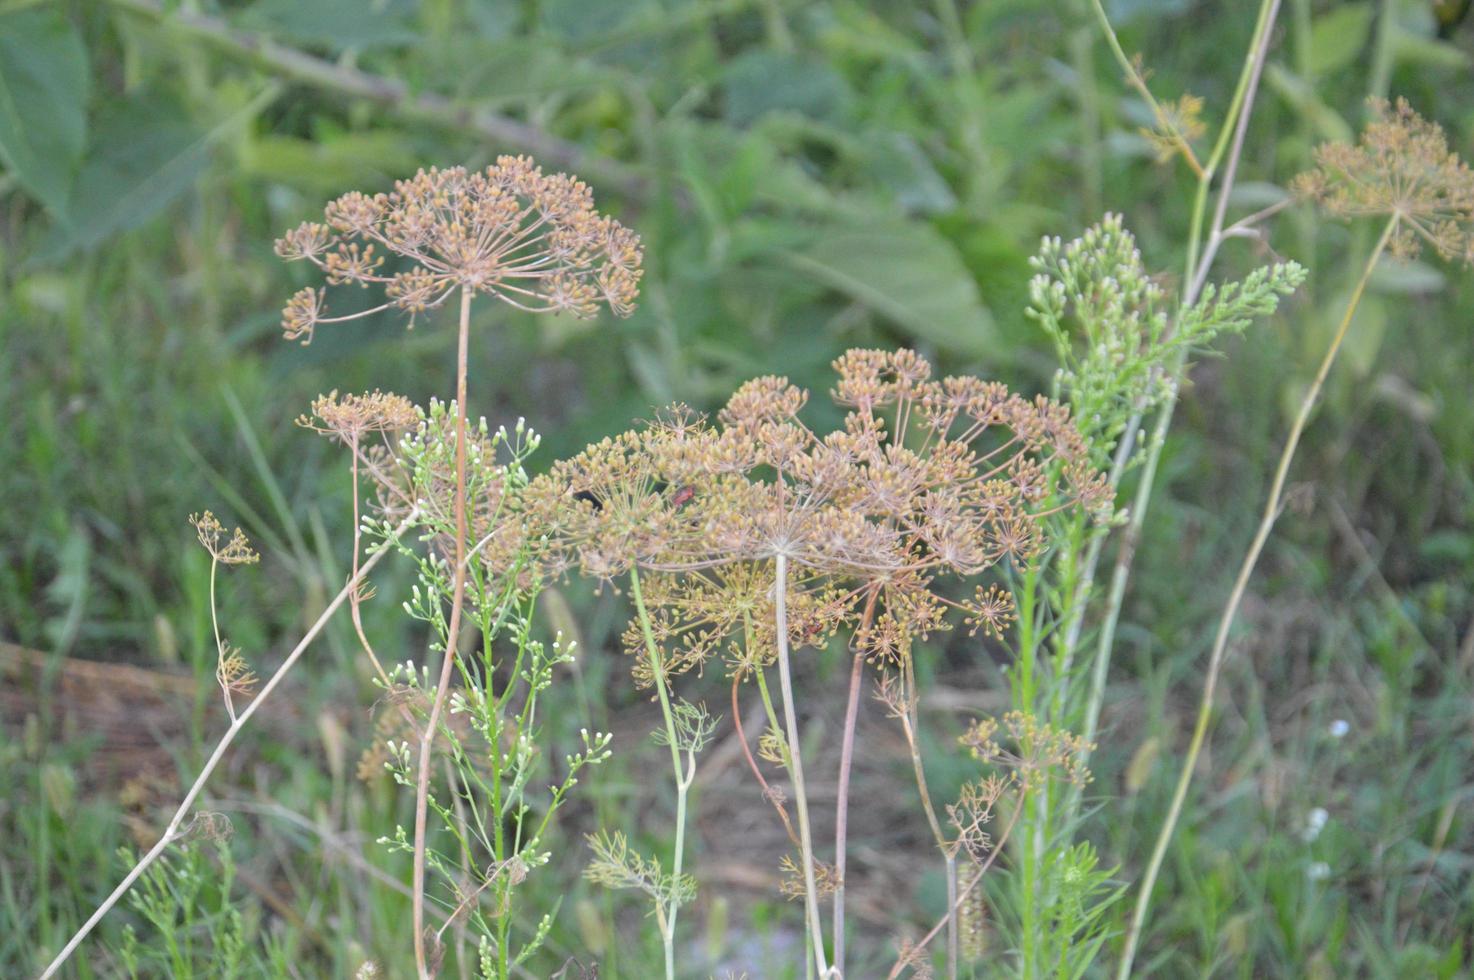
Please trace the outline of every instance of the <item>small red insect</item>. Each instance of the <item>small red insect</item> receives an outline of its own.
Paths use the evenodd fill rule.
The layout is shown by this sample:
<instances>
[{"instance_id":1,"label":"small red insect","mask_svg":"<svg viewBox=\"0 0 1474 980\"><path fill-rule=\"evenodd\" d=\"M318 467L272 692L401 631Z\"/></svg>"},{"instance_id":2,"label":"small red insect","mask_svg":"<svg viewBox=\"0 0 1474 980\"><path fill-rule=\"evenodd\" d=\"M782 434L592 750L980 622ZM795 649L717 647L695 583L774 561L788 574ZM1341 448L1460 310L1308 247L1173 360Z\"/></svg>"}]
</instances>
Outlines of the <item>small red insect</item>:
<instances>
[{"instance_id":1,"label":"small red insect","mask_svg":"<svg viewBox=\"0 0 1474 980\"><path fill-rule=\"evenodd\" d=\"M696 492L693 486L686 485L678 488L672 497L672 505L677 508L681 508L694 498Z\"/></svg>"}]
</instances>

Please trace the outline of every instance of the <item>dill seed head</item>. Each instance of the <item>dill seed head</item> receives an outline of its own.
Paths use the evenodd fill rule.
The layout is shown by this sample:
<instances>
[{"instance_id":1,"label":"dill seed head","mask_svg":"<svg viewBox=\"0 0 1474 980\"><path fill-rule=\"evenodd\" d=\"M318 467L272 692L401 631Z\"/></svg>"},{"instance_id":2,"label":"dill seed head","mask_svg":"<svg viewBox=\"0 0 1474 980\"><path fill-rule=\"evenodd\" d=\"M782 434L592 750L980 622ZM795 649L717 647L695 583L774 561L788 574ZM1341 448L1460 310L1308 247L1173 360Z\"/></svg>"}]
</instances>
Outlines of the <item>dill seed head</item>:
<instances>
[{"instance_id":1,"label":"dill seed head","mask_svg":"<svg viewBox=\"0 0 1474 980\"><path fill-rule=\"evenodd\" d=\"M602 303L618 316L629 316L638 293L643 253L639 237L613 219L597 212L589 186L566 174L546 174L527 157L504 156L483 171L471 172L462 167L422 170L387 194L348 193L327 205L323 222L305 222L276 240L275 253L289 261L307 261L321 269L328 285L383 286L387 302L372 310L336 317L325 316L326 289L306 287L293 296L282 313L285 337L308 343L317 324L347 320L392 307L414 315L439 306L460 288L490 295L516 308L532 312L570 312L579 317L592 317ZM399 256L408 267L386 271L385 255Z\"/></svg>"},{"instance_id":2,"label":"dill seed head","mask_svg":"<svg viewBox=\"0 0 1474 980\"><path fill-rule=\"evenodd\" d=\"M1372 117L1355 146L1339 143L1322 144L1314 153L1316 168L1297 177L1293 187L1298 193L1318 200L1332 215L1344 218L1379 215L1396 219L1399 227L1389 246L1393 254L1406 258L1414 257L1425 243L1446 259L1474 265L1474 172L1449 148L1442 127L1418 115L1403 98L1393 104L1381 99L1370 100Z\"/></svg>"},{"instance_id":3,"label":"dill seed head","mask_svg":"<svg viewBox=\"0 0 1474 980\"><path fill-rule=\"evenodd\" d=\"M977 761L997 767L1005 779L1015 784L1023 791L1031 791L1050 778L1059 778L1070 784L1081 786L1088 784L1092 777L1082 760L1088 749L1095 747L1080 737L1042 722L1031 714L1012 710L1000 721L992 718L975 720L959 739L959 744L968 749Z\"/></svg>"},{"instance_id":4,"label":"dill seed head","mask_svg":"<svg viewBox=\"0 0 1474 980\"><path fill-rule=\"evenodd\" d=\"M248 696L254 691L258 681L257 676L238 650L228 644L223 644L217 664L217 682L228 697L235 694Z\"/></svg>"},{"instance_id":5,"label":"dill seed head","mask_svg":"<svg viewBox=\"0 0 1474 980\"><path fill-rule=\"evenodd\" d=\"M248 540L240 528L235 528L227 539L225 529L211 511L207 510L200 514L191 514L188 521L196 530L199 541L212 556L214 560L226 565L251 564L259 562L259 555L251 548Z\"/></svg>"},{"instance_id":6,"label":"dill seed head","mask_svg":"<svg viewBox=\"0 0 1474 980\"><path fill-rule=\"evenodd\" d=\"M555 576L575 567L606 581L639 569L653 635L666 652L660 663L668 674L697 669L717 650L726 650L729 667L739 678L772 661L777 558L786 558L785 594L790 645L824 647L840 630L855 626L854 646L874 662L902 663L916 640L949 627L948 614L957 609L973 628L999 634L1013 619L1012 599L996 585L966 602L947 597L943 579L981 575L1002 562L1027 563L1042 552L1047 515L1076 506L1098 511L1110 493L1067 409L1051 401L1013 396L1004 386L971 378L933 379L931 366L913 351L852 350L835 361L834 401L849 410L840 429L815 432L801 417L810 395L781 377L760 377L741 385L713 421L678 407L641 428L603 440L533 481L522 499L529 537L537 539L544 571ZM630 653L644 651L642 626L633 626L624 639ZM648 657L635 657L637 681L652 682Z\"/></svg>"},{"instance_id":7,"label":"dill seed head","mask_svg":"<svg viewBox=\"0 0 1474 980\"><path fill-rule=\"evenodd\" d=\"M321 433L331 435L348 443L356 442L364 433L384 433L404 431L416 425L419 419L418 411L408 399L392 393L385 393L376 389L371 393L340 395L336 389L312 402L312 414L299 416L296 425Z\"/></svg>"}]
</instances>

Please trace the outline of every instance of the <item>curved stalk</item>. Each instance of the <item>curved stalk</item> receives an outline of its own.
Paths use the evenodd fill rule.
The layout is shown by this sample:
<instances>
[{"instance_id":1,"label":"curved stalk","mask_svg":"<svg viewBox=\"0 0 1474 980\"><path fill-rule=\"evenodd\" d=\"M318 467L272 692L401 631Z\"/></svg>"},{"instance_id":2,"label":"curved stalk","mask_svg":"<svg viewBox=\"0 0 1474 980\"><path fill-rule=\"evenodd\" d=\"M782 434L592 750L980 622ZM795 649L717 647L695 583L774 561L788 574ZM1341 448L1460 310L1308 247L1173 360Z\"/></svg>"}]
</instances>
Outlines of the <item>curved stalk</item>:
<instances>
[{"instance_id":1,"label":"curved stalk","mask_svg":"<svg viewBox=\"0 0 1474 980\"><path fill-rule=\"evenodd\" d=\"M391 543L420 518L417 508L411 512L379 549L373 552L358 571L330 602L256 696L240 713L223 735L156 843L134 866L114 890L75 933L42 974L40 980L47 980L54 976L106 914L168 847L187 832L179 830L182 822L235 738L257 710L264 703L338 609L361 584L365 576L386 554Z\"/></svg>"},{"instance_id":2,"label":"curved stalk","mask_svg":"<svg viewBox=\"0 0 1474 980\"><path fill-rule=\"evenodd\" d=\"M1122 980L1129 976L1155 883L1179 818L1211 718L1213 698L1227 649L1228 638L1248 583L1279 514L1289 470L1301 437L1320 392L1340 349L1374 268L1396 228L1399 219L1394 215L1388 222L1367 261L1336 332L1321 362L1314 380L1302 399L1279 459L1261 519L1221 616L1211 653L1193 734L1167 815L1156 842L1149 864L1138 893L1138 899L1117 975Z\"/></svg>"},{"instance_id":3,"label":"curved stalk","mask_svg":"<svg viewBox=\"0 0 1474 980\"><path fill-rule=\"evenodd\" d=\"M789 757L795 793L796 810L798 815L807 918L812 941L814 959L820 978L829 976L819 912L811 829L802 764L790 664L786 593L787 555L779 554L776 558L775 628L781 696L785 717Z\"/></svg>"},{"instance_id":4,"label":"curved stalk","mask_svg":"<svg viewBox=\"0 0 1474 980\"><path fill-rule=\"evenodd\" d=\"M669 745L677 792L676 834L672 864L672 878L678 883L682 874L689 790L695 777L695 749L689 751L687 764L683 767L677 731L661 660L642 594L638 570L630 568L631 595L635 604L661 707L667 741ZM674 889L668 905L662 905L657 901L657 920L663 943L666 980L674 980L674 932L679 909L679 904Z\"/></svg>"},{"instance_id":5,"label":"curved stalk","mask_svg":"<svg viewBox=\"0 0 1474 980\"><path fill-rule=\"evenodd\" d=\"M865 658L857 650L852 664L841 744L841 759L837 785L837 795L835 807L835 882L832 913L833 969L842 977L845 966L845 915L849 789ZM878 592L872 589L867 599L861 622L856 635L862 635L869 628L873 618Z\"/></svg>"},{"instance_id":6,"label":"curved stalk","mask_svg":"<svg viewBox=\"0 0 1474 980\"><path fill-rule=\"evenodd\" d=\"M466 458L467 370L470 309L473 292L470 287L462 286L458 335L454 515L456 526L454 557L452 601L439 680L429 716L420 741L417 775L413 859L412 918L416 964L420 980L432 980L425 947L424 920L427 821L431 755L441 713L447 700L465 594L466 580L465 558L467 529L465 464Z\"/></svg>"},{"instance_id":7,"label":"curved stalk","mask_svg":"<svg viewBox=\"0 0 1474 980\"><path fill-rule=\"evenodd\" d=\"M1259 82L1266 62L1268 43L1282 0L1262 0L1253 37L1230 107L1195 191L1184 276L1187 285L1180 307L1187 308L1197 301L1225 234L1222 228ZM1176 399L1188 352L1183 348L1168 367L1169 390L1157 412L1143 470L1126 531L1115 562L1106 603L1106 616L1098 637L1086 710L1084 763L1089 761L1089 744L1094 741L1116 631L1135 550L1141 534L1165 440L1175 413ZM1220 164L1226 160L1225 176L1211 222L1211 230L1206 243L1201 239L1210 186ZM1135 439L1143 420L1139 410L1129 423L1121 439ZM1095 2L1098 18L1113 45L1118 46L1103 9ZM1071 790L1071 812L1078 811L1079 791Z\"/></svg>"}]
</instances>

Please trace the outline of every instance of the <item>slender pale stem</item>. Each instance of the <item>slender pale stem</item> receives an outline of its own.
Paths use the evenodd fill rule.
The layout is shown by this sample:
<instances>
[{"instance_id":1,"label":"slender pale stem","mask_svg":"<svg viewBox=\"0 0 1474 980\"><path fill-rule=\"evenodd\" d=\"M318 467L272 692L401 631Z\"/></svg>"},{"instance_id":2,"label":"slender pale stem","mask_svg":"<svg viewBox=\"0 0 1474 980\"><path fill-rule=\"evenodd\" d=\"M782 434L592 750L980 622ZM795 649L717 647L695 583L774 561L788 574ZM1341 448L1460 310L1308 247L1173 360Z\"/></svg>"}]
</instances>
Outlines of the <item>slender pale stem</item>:
<instances>
[{"instance_id":1,"label":"slender pale stem","mask_svg":"<svg viewBox=\"0 0 1474 980\"><path fill-rule=\"evenodd\" d=\"M845 968L845 916L849 788L865 659L862 653L855 652L849 683L841 749L841 759L837 785L837 797L835 807L835 883L832 914L833 966L835 972L842 976ZM873 588L867 599L861 622L856 635L863 636L872 622L878 594Z\"/></svg>"},{"instance_id":2,"label":"slender pale stem","mask_svg":"<svg viewBox=\"0 0 1474 980\"><path fill-rule=\"evenodd\" d=\"M222 668L226 655L218 624L218 618L216 594L217 571L219 562L217 557L212 552L212 557L209 581L209 601L213 632L217 651L217 680L220 684L227 713L233 722L237 719L230 688L223 676Z\"/></svg>"},{"instance_id":3,"label":"slender pale stem","mask_svg":"<svg viewBox=\"0 0 1474 980\"><path fill-rule=\"evenodd\" d=\"M908 745L915 780L924 812L935 841L943 855L949 906L957 899L957 871L955 851L947 839L931 798L917 736L918 724L918 696L914 672L914 662L908 658L904 670L906 689L902 710L897 713ZM947 948L949 980L955 980L959 945L955 919L949 916L947 920L948 936Z\"/></svg>"},{"instance_id":4,"label":"slender pale stem","mask_svg":"<svg viewBox=\"0 0 1474 980\"><path fill-rule=\"evenodd\" d=\"M1262 0L1254 33L1231 104L1195 191L1184 275L1187 286L1180 307L1185 310L1195 304L1224 237L1222 224L1237 172L1247 126L1266 59L1271 30L1280 7L1280 0ZM1113 644L1132 564L1154 487L1155 476L1174 413L1180 380L1186 364L1187 350L1182 347L1165 372L1169 390L1158 409L1151 438L1145 447L1146 459L1122 543L1118 551L1106 603L1106 615L1098 636L1083 734L1087 747L1081 761L1087 763L1102 704ZM1212 229L1205 247L1201 237L1212 179L1226 157L1227 167L1212 222ZM1139 409L1130 420L1121 439L1132 440L1140 429L1143 414ZM1108 39L1115 45L1114 35L1099 3L1095 5ZM1071 811L1077 810L1080 793L1071 789Z\"/></svg>"},{"instance_id":5,"label":"slender pale stem","mask_svg":"<svg viewBox=\"0 0 1474 980\"><path fill-rule=\"evenodd\" d=\"M689 790L695 776L695 750L690 751L688 766L682 764L678 735L662 662L642 593L638 570L632 568L630 572L631 595L635 604L661 707L667 742L669 746L677 792L676 834L672 864L672 878L678 883L682 875ZM664 906L657 903L657 919L663 942L666 980L674 980L674 934L679 909L678 890L672 889L670 901Z\"/></svg>"},{"instance_id":6,"label":"slender pale stem","mask_svg":"<svg viewBox=\"0 0 1474 980\"><path fill-rule=\"evenodd\" d=\"M329 603L255 697L240 713L223 735L183 799L157 843L137 862L115 889L76 932L41 975L41 980L53 977L105 915L127 892L136 880L181 836L180 826L229 747L248 721L267 699L336 612L388 550L392 542L420 518L418 511L413 509L385 543L370 555L359 570Z\"/></svg>"},{"instance_id":7,"label":"slender pale stem","mask_svg":"<svg viewBox=\"0 0 1474 980\"><path fill-rule=\"evenodd\" d=\"M439 680L425 729L421 736L417 774L412 887L412 921L417 969L421 980L431 980L425 945L424 922L427 817L432 751L440 717L448 696L466 587L465 551L467 534L465 465L466 461L467 372L470 312L473 290L462 286L457 359L454 515L456 527L451 607Z\"/></svg>"},{"instance_id":8,"label":"slender pale stem","mask_svg":"<svg viewBox=\"0 0 1474 980\"><path fill-rule=\"evenodd\" d=\"M967 886L956 893L944 915L921 940L911 947L913 955L929 944L948 923L954 921L962 905L981 882L985 874L991 867L1009 839L1024 808L1024 801L1021 797L1017 802L1013 812L985 862L979 867ZM887 980L895 980L909 964L904 961L896 964L887 976Z\"/></svg>"},{"instance_id":9,"label":"slender pale stem","mask_svg":"<svg viewBox=\"0 0 1474 980\"><path fill-rule=\"evenodd\" d=\"M1280 512L1285 484L1298 444L1325 381L1338 354L1371 275L1399 222L1395 214L1388 222L1367 261L1344 314L1310 386L1303 397L1278 462L1261 519L1220 618L1213 645L1191 742L1165 819L1139 889L1135 910L1118 971L1121 980L1129 976L1156 880L1178 821L1211 718L1214 694L1227 649L1229 635L1249 581Z\"/></svg>"},{"instance_id":10,"label":"slender pale stem","mask_svg":"<svg viewBox=\"0 0 1474 980\"><path fill-rule=\"evenodd\" d=\"M812 835L801 756L790 661L786 595L787 555L779 554L776 558L775 626L781 697L784 710L790 767L794 784L796 808L799 824L802 868L804 876L806 911L818 975L822 978L829 975L819 914Z\"/></svg>"}]
</instances>

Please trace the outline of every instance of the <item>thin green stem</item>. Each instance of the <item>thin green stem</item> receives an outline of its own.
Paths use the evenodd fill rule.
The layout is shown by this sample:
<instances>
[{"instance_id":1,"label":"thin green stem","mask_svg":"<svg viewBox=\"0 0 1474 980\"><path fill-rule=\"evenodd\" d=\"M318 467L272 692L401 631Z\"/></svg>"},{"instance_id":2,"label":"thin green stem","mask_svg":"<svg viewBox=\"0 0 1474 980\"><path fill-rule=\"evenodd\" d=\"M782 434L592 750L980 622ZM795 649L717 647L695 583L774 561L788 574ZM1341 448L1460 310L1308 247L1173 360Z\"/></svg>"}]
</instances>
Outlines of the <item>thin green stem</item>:
<instances>
[{"instance_id":1,"label":"thin green stem","mask_svg":"<svg viewBox=\"0 0 1474 980\"><path fill-rule=\"evenodd\" d=\"M424 918L428 803L432 753L440 717L447 699L456 652L456 642L463 610L466 584L465 556L467 543L466 452L467 378L470 311L474 290L463 285L461 292L456 372L457 378L454 515L456 527L451 608L444 644L444 654L438 683L428 720L420 741L417 774L413 857L412 916L414 951L420 980L432 980L426 948Z\"/></svg>"},{"instance_id":2,"label":"thin green stem","mask_svg":"<svg viewBox=\"0 0 1474 980\"><path fill-rule=\"evenodd\" d=\"M667 742L669 746L677 792L676 837L672 868L673 879L679 883L683 867L688 792L694 776L694 749L689 767L683 767L675 722L662 662L642 593L638 569L630 568L631 595L635 604L661 707ZM672 895L666 907L657 907L658 923L662 935L666 980L674 980L674 933L679 907L676 889L672 889Z\"/></svg>"},{"instance_id":3,"label":"thin green stem","mask_svg":"<svg viewBox=\"0 0 1474 980\"><path fill-rule=\"evenodd\" d=\"M1139 889L1137 903L1118 971L1119 980L1128 978L1158 874L1179 819L1211 718L1213 699L1227 649L1228 639L1249 581L1280 512L1285 484L1300 440L1320 392L1338 354L1371 275L1399 222L1396 215L1390 218L1365 265L1342 318L1312 382L1301 401L1277 465L1261 519L1219 621L1191 742L1164 822Z\"/></svg>"},{"instance_id":4,"label":"thin green stem","mask_svg":"<svg viewBox=\"0 0 1474 980\"><path fill-rule=\"evenodd\" d=\"M365 561L357 576L351 578L329 603L255 697L242 711L222 736L156 843L134 866L114 890L73 935L44 971L39 980L47 980L54 976L106 914L144 873L181 834L181 824L235 738L254 714L266 701L335 613L369 572L390 549L391 544L421 517L416 507L390 536L388 540Z\"/></svg>"},{"instance_id":5,"label":"thin green stem","mask_svg":"<svg viewBox=\"0 0 1474 980\"><path fill-rule=\"evenodd\" d=\"M818 974L821 978L829 976L819 911L811 828L802 763L789 653L786 586L787 578L787 556L779 553L776 557L775 614L776 641L781 695L785 717L791 775L793 779L800 835L802 868L804 876L806 912Z\"/></svg>"},{"instance_id":6,"label":"thin green stem","mask_svg":"<svg viewBox=\"0 0 1474 980\"><path fill-rule=\"evenodd\" d=\"M1262 0L1251 43L1227 114L1195 190L1184 276L1187 286L1179 309L1189 309L1197 300L1222 240L1222 223L1234 181L1255 94L1264 67L1271 31L1281 0ZM1181 347L1164 373L1169 386L1157 413L1138 489L1115 563L1105 607L1106 614L1098 636L1083 733L1087 747L1082 761L1087 763L1104 697L1105 685L1131 566L1153 490L1161 455L1175 412L1176 400L1189 351ZM1213 230L1205 249L1201 240L1212 178L1226 155L1228 163L1213 220ZM1120 440L1127 445L1134 441L1143 420L1140 409L1129 422ZM1078 808L1079 790L1071 790L1072 807Z\"/></svg>"}]
</instances>

